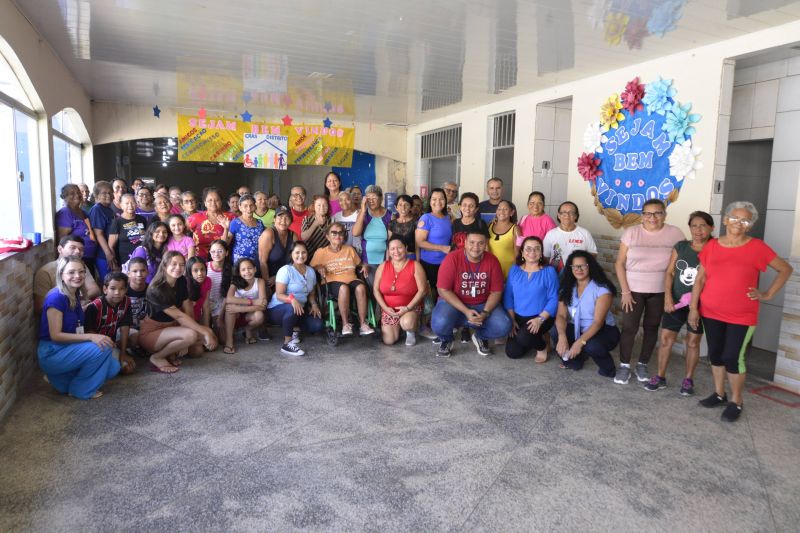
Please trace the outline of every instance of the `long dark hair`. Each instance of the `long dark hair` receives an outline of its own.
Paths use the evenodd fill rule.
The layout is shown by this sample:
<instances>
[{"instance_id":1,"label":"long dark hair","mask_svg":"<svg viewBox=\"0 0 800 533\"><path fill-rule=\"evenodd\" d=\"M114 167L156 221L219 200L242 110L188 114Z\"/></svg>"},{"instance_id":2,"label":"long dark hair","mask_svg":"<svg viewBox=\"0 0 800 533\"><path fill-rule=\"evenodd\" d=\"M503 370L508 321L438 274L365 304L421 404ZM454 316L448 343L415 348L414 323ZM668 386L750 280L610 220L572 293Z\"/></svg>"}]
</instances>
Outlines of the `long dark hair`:
<instances>
[{"instance_id":1,"label":"long dark hair","mask_svg":"<svg viewBox=\"0 0 800 533\"><path fill-rule=\"evenodd\" d=\"M537 236L528 236L523 240L521 244L516 258L515 263L520 266L524 264L523 251L525 244L529 241L533 241L537 242L542 250L539 262L539 268L544 267L546 263L543 252L543 243L541 239Z\"/></svg>"},{"instance_id":2,"label":"long dark hair","mask_svg":"<svg viewBox=\"0 0 800 533\"><path fill-rule=\"evenodd\" d=\"M166 241L162 244L162 248L160 250L156 248L153 239L153 235L157 229L164 228L167 234L167 240L171 236L171 232L167 224L161 221L157 220L148 225L141 243L148 255L149 260L157 263L161 261L164 249L166 248Z\"/></svg>"},{"instance_id":3,"label":"long dark hair","mask_svg":"<svg viewBox=\"0 0 800 533\"><path fill-rule=\"evenodd\" d=\"M170 286L167 280L166 268L174 257L183 257L182 253L175 251L167 251L164 255L156 273L146 291L146 297L148 301L157 305L157 306L167 308L176 304L176 288ZM182 275L175 284L186 282L180 278L186 279Z\"/></svg>"},{"instance_id":4,"label":"long dark hair","mask_svg":"<svg viewBox=\"0 0 800 533\"><path fill-rule=\"evenodd\" d=\"M252 264L255 270L257 266L254 260L248 257L240 257L236 262L233 267L233 272L231 280L231 284L235 286L238 289L243 289L247 288L248 283L245 279L241 277L240 272L240 268L243 263L248 262ZM256 283L259 278L255 278Z\"/></svg>"},{"instance_id":5,"label":"long dark hair","mask_svg":"<svg viewBox=\"0 0 800 533\"><path fill-rule=\"evenodd\" d=\"M330 171L324 176L323 187L324 192L323 192L322 196L329 198L330 193L328 189L326 184L328 176L332 175L336 177L339 182L339 191L342 192L342 181L340 175L334 171Z\"/></svg>"},{"instance_id":6,"label":"long dark hair","mask_svg":"<svg viewBox=\"0 0 800 533\"><path fill-rule=\"evenodd\" d=\"M432 213L432 208L430 202L434 193L440 193L444 196L445 202L445 206L442 210L443 215L447 215L447 198L446 194L442 188L437 188L431 189L428 199L428 206L426 210L427 213Z\"/></svg>"},{"instance_id":7,"label":"long dark hair","mask_svg":"<svg viewBox=\"0 0 800 533\"><path fill-rule=\"evenodd\" d=\"M230 248L227 243L227 242L221 239L216 239L209 244L209 261L211 261L210 250L213 245L220 244L226 251L226 256L223 262L222 274L220 288L220 296L224 298L227 294L229 288L231 284L232 274L232 258L230 254Z\"/></svg>"},{"instance_id":8,"label":"long dark hair","mask_svg":"<svg viewBox=\"0 0 800 533\"><path fill-rule=\"evenodd\" d=\"M576 286L577 282L572 270L572 264L576 258L584 258L589 268L589 279L598 285L609 290L613 297L617 296L617 291L613 283L609 280L594 256L583 250L576 250L570 254L562 271L559 292L559 300L567 305L571 303L573 295L573 290Z\"/></svg>"},{"instance_id":9,"label":"long dark hair","mask_svg":"<svg viewBox=\"0 0 800 533\"><path fill-rule=\"evenodd\" d=\"M191 270L194 265L200 263L207 269L206 262L198 256L193 256L187 261L185 271L185 276L190 299L197 302L201 296L201 285L193 278Z\"/></svg>"}]
</instances>

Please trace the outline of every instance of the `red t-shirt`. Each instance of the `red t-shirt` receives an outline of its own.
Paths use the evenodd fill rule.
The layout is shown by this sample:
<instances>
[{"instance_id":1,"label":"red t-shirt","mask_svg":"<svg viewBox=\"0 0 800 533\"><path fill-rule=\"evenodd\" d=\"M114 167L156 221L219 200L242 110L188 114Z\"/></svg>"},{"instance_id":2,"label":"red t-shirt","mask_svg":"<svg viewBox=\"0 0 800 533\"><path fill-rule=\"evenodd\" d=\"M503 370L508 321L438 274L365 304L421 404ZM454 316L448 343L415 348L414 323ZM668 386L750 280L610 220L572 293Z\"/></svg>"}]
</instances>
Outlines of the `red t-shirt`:
<instances>
[{"instance_id":1,"label":"red t-shirt","mask_svg":"<svg viewBox=\"0 0 800 533\"><path fill-rule=\"evenodd\" d=\"M457 250L448 254L442 262L438 273L437 288L449 290L455 293L463 303L469 306L484 304L488 299L491 292L503 292L504 277L498 258L486 251L480 263L474 263L468 260L464 250Z\"/></svg>"},{"instance_id":2,"label":"red t-shirt","mask_svg":"<svg viewBox=\"0 0 800 533\"><path fill-rule=\"evenodd\" d=\"M309 208L304 211L297 211L293 208L291 208L292 218L292 222L288 229L296 234L296 239L300 241L301 237L303 219L307 216L314 216L313 208Z\"/></svg>"},{"instance_id":3,"label":"red t-shirt","mask_svg":"<svg viewBox=\"0 0 800 533\"><path fill-rule=\"evenodd\" d=\"M759 301L750 299L747 295L750 288L758 287L759 273L765 271L769 263L776 257L776 253L760 239L753 238L743 246L731 248L724 247L715 239L710 240L699 254L699 259L704 269L706 278L700 298L700 312L701 316L733 324L751 326L758 323Z\"/></svg>"},{"instance_id":4,"label":"red t-shirt","mask_svg":"<svg viewBox=\"0 0 800 533\"><path fill-rule=\"evenodd\" d=\"M407 306L416 295L418 290L415 277L415 262L411 259L399 273L395 272L391 260L384 262L384 268L380 284L379 289L387 305L391 307L396 308Z\"/></svg>"}]
</instances>

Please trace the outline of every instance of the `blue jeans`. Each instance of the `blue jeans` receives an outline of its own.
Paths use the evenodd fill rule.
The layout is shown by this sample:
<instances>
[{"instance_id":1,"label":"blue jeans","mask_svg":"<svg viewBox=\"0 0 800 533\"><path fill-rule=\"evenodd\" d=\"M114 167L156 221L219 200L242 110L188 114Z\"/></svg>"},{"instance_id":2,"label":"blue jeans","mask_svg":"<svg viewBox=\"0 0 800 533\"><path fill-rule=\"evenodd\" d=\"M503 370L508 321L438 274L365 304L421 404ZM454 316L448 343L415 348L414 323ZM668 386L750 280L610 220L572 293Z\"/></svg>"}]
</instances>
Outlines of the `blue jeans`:
<instances>
[{"instance_id":1,"label":"blue jeans","mask_svg":"<svg viewBox=\"0 0 800 533\"><path fill-rule=\"evenodd\" d=\"M55 389L62 393L67 393L79 399L90 399L104 383L118 374L120 370L120 363L112 357L112 348L103 349L91 342L69 343L62 344L44 340L40 340L38 350L38 356L40 367L47 376L50 383Z\"/></svg>"},{"instance_id":2,"label":"blue jeans","mask_svg":"<svg viewBox=\"0 0 800 533\"><path fill-rule=\"evenodd\" d=\"M468 325L465 315L442 298L440 298L433 310L431 320L431 329L444 341L453 341L453 328L463 327ZM492 311L489 317L485 319L482 326L474 328L478 337L482 339L494 339L506 337L509 333L512 325L510 318L500 303ZM485 303L468 307L479 312L483 310Z\"/></svg>"},{"instance_id":3,"label":"blue jeans","mask_svg":"<svg viewBox=\"0 0 800 533\"><path fill-rule=\"evenodd\" d=\"M311 316L308 309L305 309L304 315L300 316L296 315L291 304L283 303L274 307L268 308L267 313L270 322L281 326L283 335L286 337L291 336L295 326L299 324L302 331L309 333L315 333L322 330L324 326L323 321L319 318Z\"/></svg>"}]
</instances>

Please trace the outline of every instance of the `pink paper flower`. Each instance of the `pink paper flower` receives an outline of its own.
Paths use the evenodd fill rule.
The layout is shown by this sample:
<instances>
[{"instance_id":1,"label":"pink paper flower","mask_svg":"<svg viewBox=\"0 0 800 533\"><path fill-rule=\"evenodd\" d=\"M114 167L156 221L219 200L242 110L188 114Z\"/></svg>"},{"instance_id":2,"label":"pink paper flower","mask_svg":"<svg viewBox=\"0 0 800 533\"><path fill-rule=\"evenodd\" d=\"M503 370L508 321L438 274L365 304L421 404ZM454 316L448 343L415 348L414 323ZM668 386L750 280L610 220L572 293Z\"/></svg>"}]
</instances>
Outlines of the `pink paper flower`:
<instances>
[{"instance_id":1,"label":"pink paper flower","mask_svg":"<svg viewBox=\"0 0 800 533\"><path fill-rule=\"evenodd\" d=\"M639 83L639 77L637 77L627 83L625 89L622 93L620 98L622 106L625 109L632 115L637 111L643 109L642 99L645 93L645 89L644 85Z\"/></svg>"},{"instance_id":2,"label":"pink paper flower","mask_svg":"<svg viewBox=\"0 0 800 533\"><path fill-rule=\"evenodd\" d=\"M585 181L595 181L597 177L604 173L598 168L601 162L600 158L596 158L594 153L582 153L578 160L578 170Z\"/></svg>"}]
</instances>

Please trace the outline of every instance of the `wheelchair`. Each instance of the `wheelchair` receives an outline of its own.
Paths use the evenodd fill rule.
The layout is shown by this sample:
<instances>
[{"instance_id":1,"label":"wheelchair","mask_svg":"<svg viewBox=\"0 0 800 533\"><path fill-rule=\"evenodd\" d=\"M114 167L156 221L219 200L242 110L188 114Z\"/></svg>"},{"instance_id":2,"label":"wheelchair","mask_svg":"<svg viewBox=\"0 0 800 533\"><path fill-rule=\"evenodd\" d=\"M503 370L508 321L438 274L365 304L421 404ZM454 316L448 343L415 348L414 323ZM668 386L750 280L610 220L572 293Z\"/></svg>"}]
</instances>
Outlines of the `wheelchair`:
<instances>
[{"instance_id":1,"label":"wheelchair","mask_svg":"<svg viewBox=\"0 0 800 533\"><path fill-rule=\"evenodd\" d=\"M342 338L340 328L343 322L339 314L338 295L331 294L330 286L323 277L316 287L318 300L321 304L325 328L326 343L330 346L337 346ZM372 294L372 288L362 271L358 268L356 277L364 283L367 294L367 306L366 321L375 332L371 336L380 339L380 309ZM360 323L356 298L353 294L350 303L350 323L354 325L354 336L356 336L356 329Z\"/></svg>"}]
</instances>

